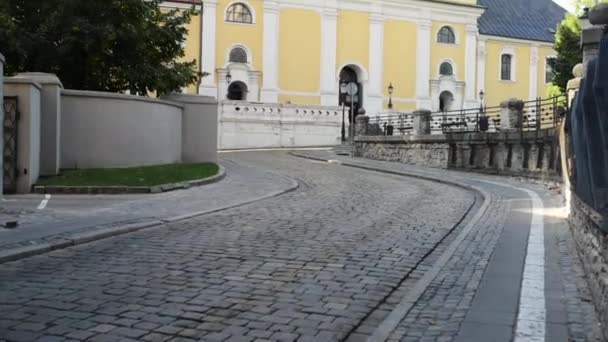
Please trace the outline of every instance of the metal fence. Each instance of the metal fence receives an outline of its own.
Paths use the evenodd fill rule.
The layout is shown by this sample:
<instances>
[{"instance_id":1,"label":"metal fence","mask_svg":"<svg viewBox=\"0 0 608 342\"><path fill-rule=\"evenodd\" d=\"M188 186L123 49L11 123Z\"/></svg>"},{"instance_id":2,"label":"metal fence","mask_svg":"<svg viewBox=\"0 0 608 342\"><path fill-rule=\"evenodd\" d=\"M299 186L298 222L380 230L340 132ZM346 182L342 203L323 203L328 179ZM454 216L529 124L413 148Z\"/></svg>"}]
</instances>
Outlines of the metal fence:
<instances>
[{"instance_id":1,"label":"metal fence","mask_svg":"<svg viewBox=\"0 0 608 342\"><path fill-rule=\"evenodd\" d=\"M432 134L479 132L499 132L501 128L501 106L488 107L439 112L432 112L430 126ZM547 128L556 127L568 111L566 96L560 96L544 99L539 98L532 101L523 102L523 108L517 129L523 131L533 131ZM370 118L368 135L405 135L413 132L413 113L403 112L388 112Z\"/></svg>"}]
</instances>

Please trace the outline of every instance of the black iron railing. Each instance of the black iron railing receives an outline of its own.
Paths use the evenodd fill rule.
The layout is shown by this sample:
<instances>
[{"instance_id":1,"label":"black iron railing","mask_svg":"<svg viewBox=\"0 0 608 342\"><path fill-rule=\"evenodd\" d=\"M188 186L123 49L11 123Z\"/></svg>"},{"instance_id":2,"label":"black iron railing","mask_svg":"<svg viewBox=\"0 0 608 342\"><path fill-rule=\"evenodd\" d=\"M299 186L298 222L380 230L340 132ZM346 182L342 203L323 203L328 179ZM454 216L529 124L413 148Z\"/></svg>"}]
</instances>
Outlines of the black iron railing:
<instances>
[{"instance_id":1,"label":"black iron railing","mask_svg":"<svg viewBox=\"0 0 608 342\"><path fill-rule=\"evenodd\" d=\"M501 106L488 107L438 112L431 113L430 129L432 134L479 132L497 132L501 130ZM525 131L531 131L554 127L558 125L569 109L567 107L567 101L565 95L544 99L539 98L531 101L523 102L523 107L514 129ZM368 135L403 135L413 133L414 114L406 112L392 112L370 117Z\"/></svg>"}]
</instances>

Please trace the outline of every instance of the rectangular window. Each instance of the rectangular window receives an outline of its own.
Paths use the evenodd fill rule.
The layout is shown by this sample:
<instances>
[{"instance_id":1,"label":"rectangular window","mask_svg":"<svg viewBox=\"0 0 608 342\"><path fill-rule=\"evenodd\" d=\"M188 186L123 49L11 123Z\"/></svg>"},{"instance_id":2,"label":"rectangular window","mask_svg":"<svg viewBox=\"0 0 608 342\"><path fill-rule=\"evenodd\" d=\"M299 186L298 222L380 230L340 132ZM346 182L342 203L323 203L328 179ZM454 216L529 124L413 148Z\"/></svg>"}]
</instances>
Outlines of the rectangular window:
<instances>
[{"instance_id":1,"label":"rectangular window","mask_svg":"<svg viewBox=\"0 0 608 342\"><path fill-rule=\"evenodd\" d=\"M556 58L548 58L546 59L545 70L545 83L547 84L553 82L553 70L551 64L555 59Z\"/></svg>"},{"instance_id":2,"label":"rectangular window","mask_svg":"<svg viewBox=\"0 0 608 342\"><path fill-rule=\"evenodd\" d=\"M505 80L508 81L512 80L512 56L508 54L503 54L501 57L501 80Z\"/></svg>"}]
</instances>

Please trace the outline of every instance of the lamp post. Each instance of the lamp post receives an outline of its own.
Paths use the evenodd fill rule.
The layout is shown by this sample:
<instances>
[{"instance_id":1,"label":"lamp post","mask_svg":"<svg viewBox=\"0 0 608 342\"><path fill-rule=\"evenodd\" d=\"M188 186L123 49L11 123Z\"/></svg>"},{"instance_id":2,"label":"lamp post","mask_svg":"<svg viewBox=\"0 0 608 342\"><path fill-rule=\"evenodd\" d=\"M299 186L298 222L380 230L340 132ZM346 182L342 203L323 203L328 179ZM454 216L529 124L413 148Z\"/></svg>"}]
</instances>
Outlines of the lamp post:
<instances>
[{"instance_id":1,"label":"lamp post","mask_svg":"<svg viewBox=\"0 0 608 342\"><path fill-rule=\"evenodd\" d=\"M229 84L230 84L232 80L232 76L230 72L230 70L228 70L228 71L225 78L228 85Z\"/></svg>"},{"instance_id":2,"label":"lamp post","mask_svg":"<svg viewBox=\"0 0 608 342\"><path fill-rule=\"evenodd\" d=\"M488 119L485 114L485 107L484 102L485 94L483 90L481 90L479 94L480 103L480 107L479 112L480 117L478 117L478 127L480 131L484 132L488 130L489 128L489 124Z\"/></svg>"},{"instance_id":3,"label":"lamp post","mask_svg":"<svg viewBox=\"0 0 608 342\"><path fill-rule=\"evenodd\" d=\"M392 97L393 91L394 93L394 88L391 81L388 87L389 100L388 105L388 109L391 110L393 109Z\"/></svg>"},{"instance_id":4,"label":"lamp post","mask_svg":"<svg viewBox=\"0 0 608 342\"><path fill-rule=\"evenodd\" d=\"M343 82L340 85L340 93L342 96L342 116L341 137L341 142L345 142L346 141L345 118L346 93L347 83Z\"/></svg>"}]
</instances>

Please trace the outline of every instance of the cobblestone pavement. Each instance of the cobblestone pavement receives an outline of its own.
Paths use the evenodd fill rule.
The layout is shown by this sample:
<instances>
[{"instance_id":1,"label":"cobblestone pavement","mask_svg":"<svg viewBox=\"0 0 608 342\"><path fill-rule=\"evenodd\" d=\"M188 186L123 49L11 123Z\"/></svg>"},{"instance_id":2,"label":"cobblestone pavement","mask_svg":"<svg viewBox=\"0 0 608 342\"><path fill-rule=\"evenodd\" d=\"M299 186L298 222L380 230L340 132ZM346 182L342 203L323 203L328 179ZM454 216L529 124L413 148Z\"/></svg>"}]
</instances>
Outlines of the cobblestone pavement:
<instances>
[{"instance_id":1,"label":"cobblestone pavement","mask_svg":"<svg viewBox=\"0 0 608 342\"><path fill-rule=\"evenodd\" d=\"M432 182L367 172L266 152L229 156L238 162L263 167L294 178L301 182L298 190L278 197L188 220L0 265L0 337L10 341L61 340L118 341L131 340L156 341L255 341L339 341L351 336L383 303L408 275L425 271L417 267L441 242L476 202L475 196L469 191Z\"/></svg>"},{"instance_id":2,"label":"cobblestone pavement","mask_svg":"<svg viewBox=\"0 0 608 342\"><path fill-rule=\"evenodd\" d=\"M482 187L491 194L489 211L469 234L448 263L426 289L421 298L390 335L387 341L454 341L463 327L465 317L470 309L484 273L504 227L509 218L514 202L522 200L515 193L483 184L480 180L498 181L520 187L527 187L543 195L548 212L544 219L546 227L547 269L549 296L546 341L602 341L601 334L579 258L570 233L558 209L563 205L560 196L543 185L525 182L520 179L477 175L443 170L429 170L403 164L335 156L327 152L306 152L309 156L335 160L365 167L370 167L397 172L405 172L426 175L433 174L444 179L451 179ZM359 327L352 340L365 340L397 304L421 274L407 279L393 295L374 313L375 317ZM443 251L439 248L421 264L421 270L430 267ZM498 332L489 330L485 341L494 340ZM458 341L472 341L476 339L464 337ZM499 298L505 293L495 293L495 297ZM486 318L480 316L479 321L483 322Z\"/></svg>"},{"instance_id":3,"label":"cobblestone pavement","mask_svg":"<svg viewBox=\"0 0 608 342\"><path fill-rule=\"evenodd\" d=\"M80 233L112 228L113 227L162 219L203 211L209 211L241 204L294 187L294 181L255 167L242 165L228 159L220 161L227 171L226 178L220 182L190 189L150 195L54 195L44 210L36 210L41 199L39 195L8 196L8 201L3 203L3 212L19 219L19 228L12 230L0 228L0 249L8 249L26 245L30 245L68 238L72 233Z\"/></svg>"},{"instance_id":4,"label":"cobblestone pavement","mask_svg":"<svg viewBox=\"0 0 608 342\"><path fill-rule=\"evenodd\" d=\"M481 199L473 192L443 184L292 157L281 152L227 154L231 162L265 169L297 179L300 189L282 196L184 221L0 265L0 339L32 341L88 340L93 341L366 341L437 262L481 206ZM520 192L490 185L482 180L496 181L533 189L542 195L546 206L559 207L559 198L544 186L511 179L418 168L401 164L337 157L327 152L305 152L326 159L338 159L371 168L437 177L483 188L489 194L487 210L396 327L388 333L387 341L498 341L496 330L480 339L469 339L461 334L469 322L491 260L514 213L527 205ZM562 219L546 215L548 304L546 341L600 341L594 310L574 246ZM498 301L507 293L498 293L488 301Z\"/></svg>"}]
</instances>

